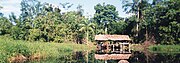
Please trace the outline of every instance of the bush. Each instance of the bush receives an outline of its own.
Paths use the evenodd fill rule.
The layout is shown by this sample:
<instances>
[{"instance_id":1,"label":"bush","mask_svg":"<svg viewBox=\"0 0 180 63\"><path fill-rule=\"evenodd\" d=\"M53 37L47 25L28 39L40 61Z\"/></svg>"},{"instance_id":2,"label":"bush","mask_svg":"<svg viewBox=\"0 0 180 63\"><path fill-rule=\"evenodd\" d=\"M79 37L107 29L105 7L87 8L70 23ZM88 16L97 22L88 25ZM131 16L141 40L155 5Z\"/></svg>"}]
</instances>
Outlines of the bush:
<instances>
[{"instance_id":1,"label":"bush","mask_svg":"<svg viewBox=\"0 0 180 63\"><path fill-rule=\"evenodd\" d=\"M11 53L21 54L27 56L29 56L31 52L30 51L27 46L20 44L16 44L18 45L12 46L9 48L7 48L7 52L8 51ZM11 50L8 50L9 49Z\"/></svg>"}]
</instances>

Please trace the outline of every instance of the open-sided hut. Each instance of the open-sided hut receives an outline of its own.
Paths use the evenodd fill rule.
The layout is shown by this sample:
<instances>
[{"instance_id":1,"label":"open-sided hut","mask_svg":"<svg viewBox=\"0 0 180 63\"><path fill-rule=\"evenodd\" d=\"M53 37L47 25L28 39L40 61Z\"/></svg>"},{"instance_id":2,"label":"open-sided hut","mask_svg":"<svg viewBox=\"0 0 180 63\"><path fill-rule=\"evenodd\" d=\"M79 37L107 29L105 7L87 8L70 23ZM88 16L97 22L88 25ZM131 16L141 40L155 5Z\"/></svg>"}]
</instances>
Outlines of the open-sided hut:
<instances>
[{"instance_id":1,"label":"open-sided hut","mask_svg":"<svg viewBox=\"0 0 180 63\"><path fill-rule=\"evenodd\" d=\"M95 40L97 44L97 49L96 53L103 54L109 54L114 53L118 54L125 53L131 53L130 50L130 44L131 40L128 35L96 35L95 38Z\"/></svg>"}]
</instances>

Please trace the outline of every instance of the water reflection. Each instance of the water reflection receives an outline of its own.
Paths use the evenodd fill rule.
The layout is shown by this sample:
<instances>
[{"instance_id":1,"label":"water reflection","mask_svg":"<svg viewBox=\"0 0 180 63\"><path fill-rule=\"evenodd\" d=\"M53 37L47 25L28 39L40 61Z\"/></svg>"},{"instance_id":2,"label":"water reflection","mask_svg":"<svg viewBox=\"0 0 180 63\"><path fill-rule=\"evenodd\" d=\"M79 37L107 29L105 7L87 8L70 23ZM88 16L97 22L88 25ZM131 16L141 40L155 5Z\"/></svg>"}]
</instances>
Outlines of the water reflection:
<instances>
[{"instance_id":1,"label":"water reflection","mask_svg":"<svg viewBox=\"0 0 180 63\"><path fill-rule=\"evenodd\" d=\"M64 55L61 54L57 57L53 57L45 59L38 61L28 61L28 63L104 63L104 61L100 60L96 60L94 57L94 52L92 51L76 51L74 52L73 52L67 55L68 54Z\"/></svg>"},{"instance_id":2,"label":"water reflection","mask_svg":"<svg viewBox=\"0 0 180 63\"><path fill-rule=\"evenodd\" d=\"M68 54L69 55L65 54L67 55L62 55L62 53L57 57L53 57L49 58L36 61L29 61L26 63L106 63L104 62L111 63L117 63L120 61L118 60L101 60L95 59L94 54L95 56L95 51L77 51L73 52ZM135 51L131 53L133 54L132 55L128 60L129 63L180 63L180 54L178 53L148 53L148 54L144 52Z\"/></svg>"},{"instance_id":3,"label":"water reflection","mask_svg":"<svg viewBox=\"0 0 180 63\"><path fill-rule=\"evenodd\" d=\"M136 51L134 52L133 53L133 54L128 61L131 63L180 63L180 54L178 53L147 53L149 54L142 52Z\"/></svg>"},{"instance_id":4,"label":"water reflection","mask_svg":"<svg viewBox=\"0 0 180 63\"><path fill-rule=\"evenodd\" d=\"M154 61L154 62L159 63L163 63L161 62L166 63L180 63L180 54L164 54L166 53L160 54L160 53L156 55Z\"/></svg>"}]
</instances>

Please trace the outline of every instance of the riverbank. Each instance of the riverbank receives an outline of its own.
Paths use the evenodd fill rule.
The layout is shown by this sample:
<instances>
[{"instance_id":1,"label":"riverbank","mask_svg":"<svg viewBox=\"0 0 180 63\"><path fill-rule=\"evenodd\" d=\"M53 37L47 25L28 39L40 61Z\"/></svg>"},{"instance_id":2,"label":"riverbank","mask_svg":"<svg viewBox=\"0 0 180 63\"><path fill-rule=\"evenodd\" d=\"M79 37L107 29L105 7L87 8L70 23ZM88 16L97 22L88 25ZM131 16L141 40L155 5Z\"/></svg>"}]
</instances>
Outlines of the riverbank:
<instances>
[{"instance_id":1,"label":"riverbank","mask_svg":"<svg viewBox=\"0 0 180 63\"><path fill-rule=\"evenodd\" d=\"M14 61L18 59L22 59L20 60L26 59L31 60L43 58L54 57L56 57L62 54L64 55L67 54L71 53L72 51L76 51L93 50L95 47L93 45L89 46L83 44L67 43L56 43L50 42L52 43L42 42L30 42L19 40L13 40L13 39L1 36L0 37L0 62L5 62Z\"/></svg>"},{"instance_id":2,"label":"riverbank","mask_svg":"<svg viewBox=\"0 0 180 63\"><path fill-rule=\"evenodd\" d=\"M146 51L144 50L148 51L147 50L154 53L180 53L180 45L151 45L147 46L140 44L132 44L131 47L132 50L135 51Z\"/></svg>"},{"instance_id":3,"label":"riverbank","mask_svg":"<svg viewBox=\"0 0 180 63\"><path fill-rule=\"evenodd\" d=\"M153 46L149 46L148 48L151 52L156 53L180 53L180 45L151 45Z\"/></svg>"}]
</instances>

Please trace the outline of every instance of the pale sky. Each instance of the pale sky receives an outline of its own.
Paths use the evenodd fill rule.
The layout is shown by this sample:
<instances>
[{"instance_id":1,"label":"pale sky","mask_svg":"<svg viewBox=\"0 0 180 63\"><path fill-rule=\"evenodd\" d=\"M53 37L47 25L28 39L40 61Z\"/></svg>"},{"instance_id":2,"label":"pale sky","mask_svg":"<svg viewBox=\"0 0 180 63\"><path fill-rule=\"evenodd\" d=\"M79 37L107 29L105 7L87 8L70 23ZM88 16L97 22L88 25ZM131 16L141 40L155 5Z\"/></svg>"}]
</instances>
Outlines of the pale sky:
<instances>
[{"instance_id":1,"label":"pale sky","mask_svg":"<svg viewBox=\"0 0 180 63\"><path fill-rule=\"evenodd\" d=\"M123 0L37 0L40 1L42 3L46 2L49 3L59 6L62 11L62 12L66 12L67 10L65 11L59 3L64 3L68 2L72 4L74 4L68 11L76 10L76 8L78 5L78 4L82 5L82 9L84 9L84 15L87 16L91 16L91 18L94 14L95 13L94 6L98 4L99 3L103 4L104 1L106 4L110 4L115 6L117 11L118 11L120 17L127 17L131 15L129 14L125 14L125 11L124 13L122 7L122 3L121 1ZM19 16L21 12L20 9L21 8L20 4L21 0L0 0L0 6L1 6L4 8L0 10L0 12L4 13L4 16L8 17L8 15L12 12L14 12L16 16Z\"/></svg>"}]
</instances>

